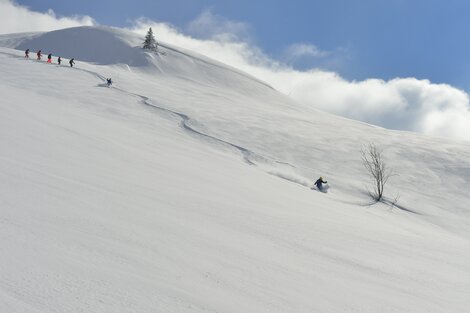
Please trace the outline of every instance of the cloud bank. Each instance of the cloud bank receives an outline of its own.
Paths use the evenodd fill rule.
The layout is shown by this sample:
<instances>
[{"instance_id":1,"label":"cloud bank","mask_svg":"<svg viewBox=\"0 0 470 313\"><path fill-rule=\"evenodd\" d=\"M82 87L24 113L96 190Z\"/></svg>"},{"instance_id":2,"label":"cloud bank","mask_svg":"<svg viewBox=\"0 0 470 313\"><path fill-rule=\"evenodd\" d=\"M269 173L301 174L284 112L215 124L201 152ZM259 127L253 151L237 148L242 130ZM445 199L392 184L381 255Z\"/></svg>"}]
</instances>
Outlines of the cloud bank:
<instances>
[{"instance_id":1,"label":"cloud bank","mask_svg":"<svg viewBox=\"0 0 470 313\"><path fill-rule=\"evenodd\" d=\"M186 28L186 32L190 35L199 38L207 39L208 38L219 41L228 41L226 40L235 41L240 39L238 38L243 38L245 40L250 37L250 27L248 24L238 21L234 21L228 20L212 12L212 10L204 10L197 18L190 22Z\"/></svg>"},{"instance_id":2,"label":"cloud bank","mask_svg":"<svg viewBox=\"0 0 470 313\"><path fill-rule=\"evenodd\" d=\"M51 9L44 13L31 11L26 7L18 4L11 0L0 0L0 34L16 33L23 32L31 32L50 31L65 28L79 26L88 26L96 24L91 17L85 16L57 17L53 10Z\"/></svg>"},{"instance_id":3,"label":"cloud bank","mask_svg":"<svg viewBox=\"0 0 470 313\"><path fill-rule=\"evenodd\" d=\"M362 81L349 81L334 72L315 69L304 71L298 70L268 55L255 45L249 36L250 25L242 22L228 20L209 11L204 12L184 29L178 29L170 24L141 19L134 21L130 29L144 36L151 25L158 40L206 55L214 59L240 69L270 84L278 90L294 99L302 105L310 106L346 117L392 129L418 132L430 135L470 141L470 107L469 96L466 92L445 84L434 84L427 80L419 80L415 78L398 78L387 81L376 79L370 79ZM28 9L9 0L0 0L0 33L7 33L37 31L46 31L75 26L96 24L91 17L58 17L50 10L44 13L33 12ZM285 48L293 57L299 58L303 57L324 58L330 54L311 44L303 43L295 43Z\"/></svg>"},{"instance_id":4,"label":"cloud bank","mask_svg":"<svg viewBox=\"0 0 470 313\"><path fill-rule=\"evenodd\" d=\"M308 56L309 57L314 57L319 58L324 57L329 55L331 53L324 51L320 50L319 48L312 44L302 43L291 44L286 50L285 53L286 54L294 58L304 57Z\"/></svg>"}]
</instances>

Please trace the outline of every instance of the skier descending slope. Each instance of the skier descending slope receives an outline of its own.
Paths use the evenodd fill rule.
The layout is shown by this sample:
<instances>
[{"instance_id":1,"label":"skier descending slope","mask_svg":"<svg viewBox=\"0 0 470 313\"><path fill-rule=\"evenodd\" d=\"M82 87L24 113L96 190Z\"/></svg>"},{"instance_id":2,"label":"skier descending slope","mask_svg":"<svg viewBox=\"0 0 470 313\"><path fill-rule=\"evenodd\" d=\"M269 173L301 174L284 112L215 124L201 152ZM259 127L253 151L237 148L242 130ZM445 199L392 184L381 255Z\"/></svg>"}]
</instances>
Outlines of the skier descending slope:
<instances>
[{"instance_id":1,"label":"skier descending slope","mask_svg":"<svg viewBox=\"0 0 470 313\"><path fill-rule=\"evenodd\" d=\"M37 60L41 60L42 54L40 49L37 53Z\"/></svg>"},{"instance_id":2,"label":"skier descending slope","mask_svg":"<svg viewBox=\"0 0 470 313\"><path fill-rule=\"evenodd\" d=\"M323 187L323 184L327 184L327 181L323 181L323 177L321 177L314 183L317 188L319 191L326 192L328 188L328 186ZM314 189L314 187L310 188L313 189Z\"/></svg>"},{"instance_id":3,"label":"skier descending slope","mask_svg":"<svg viewBox=\"0 0 470 313\"><path fill-rule=\"evenodd\" d=\"M25 54L25 58L29 58L29 53L30 49L26 49Z\"/></svg>"},{"instance_id":4,"label":"skier descending slope","mask_svg":"<svg viewBox=\"0 0 470 313\"><path fill-rule=\"evenodd\" d=\"M74 58L72 58L72 60L71 58L69 62L70 66L70 67L74 67L72 66L76 63L74 63Z\"/></svg>"},{"instance_id":5,"label":"skier descending slope","mask_svg":"<svg viewBox=\"0 0 470 313\"><path fill-rule=\"evenodd\" d=\"M106 79L107 83L107 87L110 87L112 85L112 81L111 78L108 78Z\"/></svg>"},{"instance_id":6,"label":"skier descending slope","mask_svg":"<svg viewBox=\"0 0 470 313\"><path fill-rule=\"evenodd\" d=\"M48 57L47 63L52 63L52 53L49 53L47 59Z\"/></svg>"}]
</instances>

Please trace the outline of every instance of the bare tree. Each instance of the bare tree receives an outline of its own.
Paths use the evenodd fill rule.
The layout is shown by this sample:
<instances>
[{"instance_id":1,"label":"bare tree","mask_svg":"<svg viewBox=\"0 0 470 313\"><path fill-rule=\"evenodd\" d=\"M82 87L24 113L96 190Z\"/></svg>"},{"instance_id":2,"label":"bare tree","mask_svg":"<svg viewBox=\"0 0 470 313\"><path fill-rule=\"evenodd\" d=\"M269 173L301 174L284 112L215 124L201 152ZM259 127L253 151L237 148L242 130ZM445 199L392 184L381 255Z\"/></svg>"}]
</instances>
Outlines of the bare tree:
<instances>
[{"instance_id":1,"label":"bare tree","mask_svg":"<svg viewBox=\"0 0 470 313\"><path fill-rule=\"evenodd\" d=\"M363 164L369 175L373 179L374 183L374 187L373 191L369 193L372 198L377 201L381 201L384 193L384 188L388 180L393 174L393 170L388 168L385 162L382 157L382 152L373 142L368 145L364 146L361 150L362 160Z\"/></svg>"}]
</instances>

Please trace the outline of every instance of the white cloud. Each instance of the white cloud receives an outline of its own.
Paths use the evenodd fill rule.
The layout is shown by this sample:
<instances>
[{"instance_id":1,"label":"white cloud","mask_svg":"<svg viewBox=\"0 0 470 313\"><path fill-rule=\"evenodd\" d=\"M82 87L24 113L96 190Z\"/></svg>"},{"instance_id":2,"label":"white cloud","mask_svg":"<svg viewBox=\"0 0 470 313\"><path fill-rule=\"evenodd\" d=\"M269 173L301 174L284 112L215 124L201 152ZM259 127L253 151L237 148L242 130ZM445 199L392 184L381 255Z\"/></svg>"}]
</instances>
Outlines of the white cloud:
<instances>
[{"instance_id":1,"label":"white cloud","mask_svg":"<svg viewBox=\"0 0 470 313\"><path fill-rule=\"evenodd\" d=\"M328 68L329 69L341 68L341 65L347 60L349 52L347 48L338 48L332 51L325 51L312 44L306 43L294 43L285 48L280 56L280 60L284 63L299 69L308 69L313 68L324 69Z\"/></svg>"},{"instance_id":2,"label":"white cloud","mask_svg":"<svg viewBox=\"0 0 470 313\"><path fill-rule=\"evenodd\" d=\"M296 43L291 45L285 50L285 54L290 57L295 58L308 57L321 58L330 55L330 53L329 52L320 50L319 48L312 44L300 43Z\"/></svg>"},{"instance_id":3,"label":"white cloud","mask_svg":"<svg viewBox=\"0 0 470 313\"><path fill-rule=\"evenodd\" d=\"M291 96L300 102L310 104L326 111L392 129L416 131L430 135L448 137L465 140L470 140L470 107L468 94L451 86L444 84L433 84L427 80L420 80L413 78L395 79L388 81L373 79L357 82L349 82L332 73L321 72L290 74L292 91Z\"/></svg>"},{"instance_id":4,"label":"white cloud","mask_svg":"<svg viewBox=\"0 0 470 313\"><path fill-rule=\"evenodd\" d=\"M232 21L213 13L212 10L205 10L195 19L189 23L186 30L191 35L202 39L229 40L235 40L238 38L244 38L245 41L249 36L250 25L239 21Z\"/></svg>"},{"instance_id":5,"label":"white cloud","mask_svg":"<svg viewBox=\"0 0 470 313\"><path fill-rule=\"evenodd\" d=\"M29 32L48 31L76 26L91 25L95 24L94 20L90 17L86 16L58 17L55 14L51 9L44 13L31 11L26 7L18 4L11 0L0 0L0 34L16 33L23 32Z\"/></svg>"}]
</instances>

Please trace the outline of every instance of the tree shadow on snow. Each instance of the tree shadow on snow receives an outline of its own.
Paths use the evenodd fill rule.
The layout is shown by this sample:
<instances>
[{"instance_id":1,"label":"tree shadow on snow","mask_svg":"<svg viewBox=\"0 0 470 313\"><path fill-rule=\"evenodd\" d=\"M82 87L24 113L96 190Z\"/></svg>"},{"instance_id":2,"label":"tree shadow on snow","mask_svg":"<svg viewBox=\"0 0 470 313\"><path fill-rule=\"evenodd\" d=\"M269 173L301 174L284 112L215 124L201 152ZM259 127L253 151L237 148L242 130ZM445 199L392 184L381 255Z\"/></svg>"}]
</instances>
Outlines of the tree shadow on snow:
<instances>
[{"instance_id":1,"label":"tree shadow on snow","mask_svg":"<svg viewBox=\"0 0 470 313\"><path fill-rule=\"evenodd\" d=\"M388 199L381 199L380 202L391 206L392 208L396 208L403 211L414 214L419 215L424 215L421 213L406 207L398 204L395 202Z\"/></svg>"},{"instance_id":2,"label":"tree shadow on snow","mask_svg":"<svg viewBox=\"0 0 470 313\"><path fill-rule=\"evenodd\" d=\"M396 208L402 211L410 213L417 215L423 215L423 214L412 209L404 206L397 203L398 199L398 198L392 200L385 197L382 198L382 199L378 201L374 199L370 199L366 202L354 203L357 205L363 207L369 207L374 205L380 203L390 206L391 209ZM364 191L362 193L365 197L371 198L371 196L370 192Z\"/></svg>"}]
</instances>

